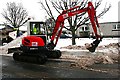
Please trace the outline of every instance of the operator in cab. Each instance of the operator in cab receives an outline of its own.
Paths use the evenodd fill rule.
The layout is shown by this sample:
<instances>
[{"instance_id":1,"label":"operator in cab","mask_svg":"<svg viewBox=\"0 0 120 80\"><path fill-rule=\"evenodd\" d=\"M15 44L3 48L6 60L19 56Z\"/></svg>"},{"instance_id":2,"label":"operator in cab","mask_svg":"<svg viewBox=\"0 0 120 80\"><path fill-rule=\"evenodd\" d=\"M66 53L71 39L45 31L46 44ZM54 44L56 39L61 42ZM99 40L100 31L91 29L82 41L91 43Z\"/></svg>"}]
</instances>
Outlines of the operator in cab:
<instances>
[{"instance_id":1,"label":"operator in cab","mask_svg":"<svg viewBox=\"0 0 120 80\"><path fill-rule=\"evenodd\" d=\"M32 34L36 34L34 35L39 34L39 30L37 28L35 24L33 27Z\"/></svg>"}]
</instances>

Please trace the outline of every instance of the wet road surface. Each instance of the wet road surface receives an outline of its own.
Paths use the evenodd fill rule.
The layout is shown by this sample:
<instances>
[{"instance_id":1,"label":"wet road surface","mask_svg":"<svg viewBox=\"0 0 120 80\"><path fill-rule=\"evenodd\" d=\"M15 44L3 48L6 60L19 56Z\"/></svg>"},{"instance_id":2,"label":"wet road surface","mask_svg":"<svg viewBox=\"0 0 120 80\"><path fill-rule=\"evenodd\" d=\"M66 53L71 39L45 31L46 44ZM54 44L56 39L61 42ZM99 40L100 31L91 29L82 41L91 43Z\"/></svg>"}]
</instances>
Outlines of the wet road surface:
<instances>
[{"instance_id":1,"label":"wet road surface","mask_svg":"<svg viewBox=\"0 0 120 80\"><path fill-rule=\"evenodd\" d=\"M70 67L71 62L65 61L59 61L49 60L46 64L42 65L38 64L29 63L14 61L11 56L2 56L2 64L1 63L0 65L2 65L2 74L2 78L118 78L118 75L111 74L98 72L91 71L85 70L83 70L79 68L75 67Z\"/></svg>"}]
</instances>

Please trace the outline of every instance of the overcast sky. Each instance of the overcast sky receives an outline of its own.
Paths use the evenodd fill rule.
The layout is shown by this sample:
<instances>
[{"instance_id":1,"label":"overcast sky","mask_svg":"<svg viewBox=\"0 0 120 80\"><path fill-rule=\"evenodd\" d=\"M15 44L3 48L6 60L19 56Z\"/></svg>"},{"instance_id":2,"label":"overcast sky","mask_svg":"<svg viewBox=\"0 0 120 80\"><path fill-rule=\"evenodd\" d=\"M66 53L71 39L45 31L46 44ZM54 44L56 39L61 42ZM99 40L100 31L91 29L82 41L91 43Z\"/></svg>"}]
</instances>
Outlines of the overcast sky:
<instances>
[{"instance_id":1,"label":"overcast sky","mask_svg":"<svg viewBox=\"0 0 120 80\"><path fill-rule=\"evenodd\" d=\"M9 2L13 2L22 3L24 8L26 8L28 12L30 17L33 17L31 16L35 17L36 20L42 20L40 21L45 20L45 16L47 16L47 15L43 9L42 11L42 9L39 3L37 3L41 0L0 0L0 12L1 14L3 12L3 8L6 8L6 3ZM99 20L99 22L114 22L118 21L118 3L120 0L103 0L102 3L102 5L99 10L103 9L106 3L109 5L110 3L112 5L111 9L101 18L97 20ZM0 23L3 22L3 19L0 13L0 22ZM57 16L56 14L55 16Z\"/></svg>"}]
</instances>

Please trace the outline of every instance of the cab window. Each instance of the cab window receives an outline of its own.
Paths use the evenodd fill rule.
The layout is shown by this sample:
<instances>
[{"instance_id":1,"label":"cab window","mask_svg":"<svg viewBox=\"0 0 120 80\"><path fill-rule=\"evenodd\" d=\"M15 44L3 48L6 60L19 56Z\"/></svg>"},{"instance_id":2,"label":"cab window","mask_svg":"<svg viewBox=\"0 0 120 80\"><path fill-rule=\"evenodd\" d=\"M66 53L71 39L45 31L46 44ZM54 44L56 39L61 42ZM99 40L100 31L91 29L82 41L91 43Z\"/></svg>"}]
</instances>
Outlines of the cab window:
<instances>
[{"instance_id":1,"label":"cab window","mask_svg":"<svg viewBox=\"0 0 120 80\"><path fill-rule=\"evenodd\" d=\"M39 23L35 22L32 22L34 23L30 23L30 34L33 35L39 35L44 34L45 29L44 31L44 25L38 22Z\"/></svg>"}]
</instances>

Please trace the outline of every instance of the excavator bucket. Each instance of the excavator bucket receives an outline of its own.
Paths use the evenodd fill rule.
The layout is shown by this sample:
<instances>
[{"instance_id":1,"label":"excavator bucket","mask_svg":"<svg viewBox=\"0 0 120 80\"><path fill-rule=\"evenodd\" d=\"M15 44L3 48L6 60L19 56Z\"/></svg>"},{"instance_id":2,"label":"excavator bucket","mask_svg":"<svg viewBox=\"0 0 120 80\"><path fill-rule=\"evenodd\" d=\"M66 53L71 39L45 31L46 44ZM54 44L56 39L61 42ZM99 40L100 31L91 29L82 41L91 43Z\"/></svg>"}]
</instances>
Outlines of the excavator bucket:
<instances>
[{"instance_id":1,"label":"excavator bucket","mask_svg":"<svg viewBox=\"0 0 120 80\"><path fill-rule=\"evenodd\" d=\"M95 52L95 51L99 44L101 40L96 39L96 40L92 42L94 43L89 44L85 44L86 49L87 49L91 52Z\"/></svg>"}]
</instances>

